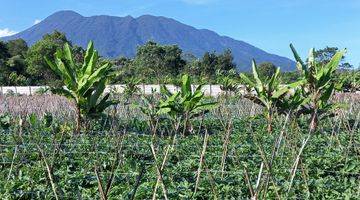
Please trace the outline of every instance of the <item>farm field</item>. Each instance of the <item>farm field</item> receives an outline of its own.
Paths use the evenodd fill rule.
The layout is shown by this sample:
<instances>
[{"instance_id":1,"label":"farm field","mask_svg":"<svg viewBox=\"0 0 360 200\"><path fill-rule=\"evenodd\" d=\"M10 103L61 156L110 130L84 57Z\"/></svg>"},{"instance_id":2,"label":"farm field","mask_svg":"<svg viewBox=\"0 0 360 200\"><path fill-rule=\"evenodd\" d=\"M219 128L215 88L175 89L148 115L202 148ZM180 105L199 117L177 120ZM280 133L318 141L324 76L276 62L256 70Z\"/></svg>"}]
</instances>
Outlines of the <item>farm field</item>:
<instances>
[{"instance_id":1,"label":"farm field","mask_svg":"<svg viewBox=\"0 0 360 200\"><path fill-rule=\"evenodd\" d=\"M125 98L118 105L107 109L108 118L89 125L88 130L79 134L73 133L74 119L74 110L71 103L62 97L51 95L38 96L6 97L1 99L3 105L16 104L22 106L13 110L2 107L1 111L21 118L11 117L15 122L8 127L3 124L1 131L1 163L0 167L1 181L0 193L2 199L92 199L101 197L99 183L109 199L146 199L154 197L158 199L190 199L227 199L236 198L247 199L255 194L261 199L358 199L360 192L359 182L360 164L359 155L360 141L359 114L360 107L359 95L343 94L334 96L333 101L346 102L349 106L340 111L335 117L324 120L315 133L309 134L308 118L291 119L286 116L276 116L272 134L267 133L266 121L259 115L262 111L260 107L241 97L219 97L219 106L204 117L193 121L193 130L184 137L180 131L176 131L171 121L165 118L154 134L148 123L147 118L134 103L143 104L138 95L132 98L132 104L128 104ZM42 113L53 112L52 119ZM24 104L17 104L18 99Z\"/></svg>"},{"instance_id":2,"label":"farm field","mask_svg":"<svg viewBox=\"0 0 360 200\"><path fill-rule=\"evenodd\" d=\"M1 57L0 90L0 199L9 199L190 199L360 199L360 193L360 86L360 71L345 61L346 49L340 50L336 47L328 47L318 50L311 48L307 58L301 58L293 44L289 44L295 61L289 60L298 70L281 72L280 68L269 62L258 64L256 59L250 60L251 71L240 72L229 49L220 54L205 52L202 59L183 53L178 45L161 45L151 40L136 49L136 57L112 59L102 57L96 49L93 41L89 41L86 50L69 42L63 33L55 31L46 35L29 49L24 39L0 42Z\"/></svg>"}]
</instances>

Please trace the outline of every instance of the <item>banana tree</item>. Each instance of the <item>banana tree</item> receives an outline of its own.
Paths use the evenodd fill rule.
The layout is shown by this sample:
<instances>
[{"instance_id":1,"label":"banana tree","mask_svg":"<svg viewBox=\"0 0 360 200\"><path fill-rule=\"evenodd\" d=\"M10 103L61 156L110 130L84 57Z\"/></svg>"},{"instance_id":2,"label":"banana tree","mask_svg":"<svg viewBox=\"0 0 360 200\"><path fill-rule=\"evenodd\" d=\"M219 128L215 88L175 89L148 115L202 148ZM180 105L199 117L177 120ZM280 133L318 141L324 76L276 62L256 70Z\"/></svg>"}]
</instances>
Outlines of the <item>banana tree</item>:
<instances>
[{"instance_id":1,"label":"banana tree","mask_svg":"<svg viewBox=\"0 0 360 200\"><path fill-rule=\"evenodd\" d=\"M126 82L126 85L124 89L124 94L126 98L127 96L127 99L134 96L137 92L140 92L140 88L138 87L139 83L140 85L141 79L133 77L129 78Z\"/></svg>"},{"instance_id":2,"label":"banana tree","mask_svg":"<svg viewBox=\"0 0 360 200\"><path fill-rule=\"evenodd\" d=\"M98 67L98 52L94 48L93 42L90 41L87 48L84 59L83 64L77 64L75 63L70 45L66 43L63 48L56 52L54 61L52 61L48 58L44 57L50 68L62 79L65 87L59 88L51 88L52 92L66 97L70 99L74 100L77 109L76 132L80 133L81 124L83 117L92 117L90 118L98 117L107 107L118 103L117 101L109 100L110 93L103 96L104 91L110 77L114 75L111 65L108 62Z\"/></svg>"},{"instance_id":3,"label":"banana tree","mask_svg":"<svg viewBox=\"0 0 360 200\"><path fill-rule=\"evenodd\" d=\"M334 76L337 69L342 58L346 51L347 50L340 51L335 54L329 62L325 64L317 62L314 49L310 49L309 55L306 62L303 62L292 44L289 45L291 49L297 62L297 66L298 70L302 73L302 77L298 82L301 87L302 91L302 96L309 98L309 103L302 106L302 112L311 114L310 129L311 132L315 131L318 125L318 121L320 116L324 116L339 106L330 102L330 99L333 93L339 86L335 80Z\"/></svg>"},{"instance_id":4,"label":"banana tree","mask_svg":"<svg viewBox=\"0 0 360 200\"><path fill-rule=\"evenodd\" d=\"M187 75L183 75L182 78L181 90L172 94L165 86L162 86L161 91L165 98L166 99L161 100L159 107L158 114L168 114L173 119L177 122L183 122L184 126L183 135L185 135L186 130L190 131L190 120L204 113L209 111L215 107L217 103L215 102L204 102L204 93L201 89L203 85L199 85L193 92L192 90L190 77Z\"/></svg>"},{"instance_id":5,"label":"banana tree","mask_svg":"<svg viewBox=\"0 0 360 200\"><path fill-rule=\"evenodd\" d=\"M257 65L254 59L252 65L253 79L254 77L255 82L251 80L244 74L240 74L240 76L245 83L246 88L248 93L243 96L248 99L249 99L255 103L260 105L265 108L264 113L267 120L267 129L270 134L272 131L272 126L273 116L279 101L285 97L289 90L289 87L285 85L285 86L280 85L280 81L279 77L280 73L280 68L277 68L276 71L270 78L263 81L259 78Z\"/></svg>"},{"instance_id":6,"label":"banana tree","mask_svg":"<svg viewBox=\"0 0 360 200\"><path fill-rule=\"evenodd\" d=\"M343 83L343 86L342 91L346 92L350 92L353 93L359 91L360 91L360 71L351 70L351 71L341 73L340 75L340 79Z\"/></svg>"},{"instance_id":7,"label":"banana tree","mask_svg":"<svg viewBox=\"0 0 360 200\"><path fill-rule=\"evenodd\" d=\"M238 87L238 83L234 77L236 76L236 72L232 70L231 69L228 73L219 71L218 70L216 74L218 78L218 80L217 80L220 85L220 89L223 91L225 91L225 96L226 98L229 94L230 93L236 93L239 88Z\"/></svg>"},{"instance_id":8,"label":"banana tree","mask_svg":"<svg viewBox=\"0 0 360 200\"><path fill-rule=\"evenodd\" d=\"M156 91L157 90L152 90L152 95L148 95L144 94L141 95L142 103L143 104L138 104L136 105L145 116L147 116L149 126L153 134L157 133L156 132L157 127L159 118L158 119L159 103L160 103L154 94Z\"/></svg>"}]
</instances>

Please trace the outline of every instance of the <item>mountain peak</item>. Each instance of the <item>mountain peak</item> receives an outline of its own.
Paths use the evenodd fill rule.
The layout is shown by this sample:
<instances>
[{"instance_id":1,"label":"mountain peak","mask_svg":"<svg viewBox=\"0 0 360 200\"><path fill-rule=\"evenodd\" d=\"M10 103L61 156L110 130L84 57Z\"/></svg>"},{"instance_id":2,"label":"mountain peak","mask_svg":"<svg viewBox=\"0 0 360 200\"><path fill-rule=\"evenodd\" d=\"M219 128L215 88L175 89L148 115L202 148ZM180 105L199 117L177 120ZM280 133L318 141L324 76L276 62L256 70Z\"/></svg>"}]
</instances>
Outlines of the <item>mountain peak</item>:
<instances>
[{"instance_id":1,"label":"mountain peak","mask_svg":"<svg viewBox=\"0 0 360 200\"><path fill-rule=\"evenodd\" d=\"M83 16L76 12L71 10L60 10L62 11L58 11L49 16L50 17L59 16L74 17L83 17Z\"/></svg>"},{"instance_id":2,"label":"mountain peak","mask_svg":"<svg viewBox=\"0 0 360 200\"><path fill-rule=\"evenodd\" d=\"M41 39L43 35L57 30L65 33L67 38L74 44L81 46L85 48L89 40L93 40L101 55L107 57L117 57L121 55L131 57L135 55L137 47L151 40L155 41L161 44L177 44L184 52L193 54L199 57L203 55L207 51L220 53L227 49L231 49L239 70L249 70L251 67L251 60L254 59L259 63L264 62L271 62L280 67L285 71L291 70L295 68L295 62L287 58L268 53L245 42L236 40L225 36L220 36L211 30L203 29L198 29L167 17L148 15L144 15L134 18L131 16L119 17L104 15L85 17L76 12L69 10L63 10L52 14L40 23L26 30L12 36L6 37L1 39L8 40L22 38L30 45Z\"/></svg>"}]
</instances>

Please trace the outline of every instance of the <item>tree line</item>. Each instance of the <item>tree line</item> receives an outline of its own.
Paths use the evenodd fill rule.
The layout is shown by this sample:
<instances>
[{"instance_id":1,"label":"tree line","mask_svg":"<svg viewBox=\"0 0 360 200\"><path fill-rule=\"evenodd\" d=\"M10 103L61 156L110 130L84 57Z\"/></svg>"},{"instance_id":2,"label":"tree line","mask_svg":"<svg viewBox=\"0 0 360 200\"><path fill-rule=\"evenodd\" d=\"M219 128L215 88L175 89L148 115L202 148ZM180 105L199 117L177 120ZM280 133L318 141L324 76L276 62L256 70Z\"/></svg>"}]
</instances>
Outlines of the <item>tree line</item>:
<instances>
[{"instance_id":1,"label":"tree line","mask_svg":"<svg viewBox=\"0 0 360 200\"><path fill-rule=\"evenodd\" d=\"M225 76L229 76L239 82L241 82L236 67L231 50L228 49L221 53L211 52L207 52L200 58L188 53L184 53L177 45L161 45L153 41L149 41L145 44L138 47L134 58L120 57L115 59L99 58L100 66L102 63L109 62L115 66L117 76L112 80L112 83L125 83L137 81L144 83L166 83L179 85L182 74L189 74L195 83L211 83L215 84L221 82ZM16 86L29 85L41 85L58 86L62 84L60 77L51 70L45 61L44 57L54 58L54 54L68 42L74 55L74 62L80 63L84 57L85 51L82 47L71 44L63 33L55 31L53 33L44 35L42 39L29 47L27 43L22 39L11 40L6 42L0 41L0 85L12 85ZM325 63L339 50L335 47L326 47L315 52L318 61ZM268 62L258 64L260 77L269 77L276 72L276 66ZM299 76L298 72L293 72L285 72L281 74L282 79L286 82L296 81ZM343 69L348 69L352 67L349 63L343 62L340 67Z\"/></svg>"}]
</instances>

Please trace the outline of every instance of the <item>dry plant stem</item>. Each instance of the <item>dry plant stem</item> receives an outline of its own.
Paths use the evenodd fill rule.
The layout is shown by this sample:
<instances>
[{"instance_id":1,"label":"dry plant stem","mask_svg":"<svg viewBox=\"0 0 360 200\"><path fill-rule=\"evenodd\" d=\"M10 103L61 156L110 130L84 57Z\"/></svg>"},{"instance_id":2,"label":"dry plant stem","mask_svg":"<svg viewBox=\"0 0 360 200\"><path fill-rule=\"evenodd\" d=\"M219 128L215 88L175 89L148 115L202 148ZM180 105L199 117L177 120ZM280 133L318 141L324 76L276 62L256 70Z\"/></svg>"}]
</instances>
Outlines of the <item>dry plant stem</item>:
<instances>
[{"instance_id":1,"label":"dry plant stem","mask_svg":"<svg viewBox=\"0 0 360 200\"><path fill-rule=\"evenodd\" d=\"M115 175L115 172L119 166L121 162L120 155L121 155L122 145L122 136L118 141L118 143L116 147L116 149L118 149L116 156L116 158L112 166L110 178L108 180L105 192L106 196L108 195L112 186Z\"/></svg>"},{"instance_id":2,"label":"dry plant stem","mask_svg":"<svg viewBox=\"0 0 360 200\"><path fill-rule=\"evenodd\" d=\"M203 163L205 159L205 155L208 141L208 134L207 130L205 130L205 134L204 139L202 151L200 156L198 168L197 173L195 187L194 192L192 196L194 196L196 194L197 190L200 180L201 172Z\"/></svg>"},{"instance_id":3,"label":"dry plant stem","mask_svg":"<svg viewBox=\"0 0 360 200\"><path fill-rule=\"evenodd\" d=\"M155 121L150 119L149 122L150 126L153 136L157 135L156 134L159 122L159 119L156 119Z\"/></svg>"},{"instance_id":4,"label":"dry plant stem","mask_svg":"<svg viewBox=\"0 0 360 200\"><path fill-rule=\"evenodd\" d=\"M103 200L107 200L106 194L105 193L103 189L102 181L98 173L98 169L96 165L94 169L94 170L97 180L98 184L98 188L100 195L101 199Z\"/></svg>"},{"instance_id":5,"label":"dry plant stem","mask_svg":"<svg viewBox=\"0 0 360 200\"><path fill-rule=\"evenodd\" d=\"M7 180L5 184L5 188L10 179L14 163L17 152L18 146L15 146L14 152L10 168L7 178Z\"/></svg>"},{"instance_id":6,"label":"dry plant stem","mask_svg":"<svg viewBox=\"0 0 360 200\"><path fill-rule=\"evenodd\" d=\"M259 172L258 177L255 188L257 194L259 192L260 184L261 179L263 171L264 164L262 161Z\"/></svg>"},{"instance_id":7,"label":"dry plant stem","mask_svg":"<svg viewBox=\"0 0 360 200\"><path fill-rule=\"evenodd\" d=\"M350 138L349 142L345 151L345 156L346 160L345 163L349 162L348 161L349 155L348 157L349 152L352 147L353 143L354 133L356 129L356 128L358 125L360 117L360 112L359 112L356 118L356 120L353 126L353 127L350 132Z\"/></svg>"},{"instance_id":8,"label":"dry plant stem","mask_svg":"<svg viewBox=\"0 0 360 200\"><path fill-rule=\"evenodd\" d=\"M54 149L52 156L51 166L54 166L54 163L56 159L56 155L57 155L59 151L60 153L60 144L64 141L63 136L64 136L64 132L62 132L60 138L60 142L59 144L56 140L56 134L54 134L53 140L53 144L55 148Z\"/></svg>"},{"instance_id":9,"label":"dry plant stem","mask_svg":"<svg viewBox=\"0 0 360 200\"><path fill-rule=\"evenodd\" d=\"M167 146L165 153L165 154L160 170L163 171L166 161L167 156L170 149L170 146ZM157 178L157 181L155 185L152 198L153 200L156 199L156 195L158 186L160 182L161 181L159 175Z\"/></svg>"},{"instance_id":10,"label":"dry plant stem","mask_svg":"<svg viewBox=\"0 0 360 200\"><path fill-rule=\"evenodd\" d=\"M204 118L204 112L202 112L201 116L201 120L199 125L199 129L197 134L199 135L201 131L201 128L203 124Z\"/></svg>"},{"instance_id":11,"label":"dry plant stem","mask_svg":"<svg viewBox=\"0 0 360 200\"><path fill-rule=\"evenodd\" d=\"M279 193L278 195L278 191L276 189L277 187L276 182L273 177L272 170L271 166L269 164L268 159L267 159L262 146L261 144L258 144L257 139L254 138L256 137L253 137L256 145L257 146L260 153L260 155L262 159L267 171L268 171L267 178L270 178L273 185L275 189L275 193L278 199L281 199ZM265 191L263 195L265 199L266 192L268 191Z\"/></svg>"},{"instance_id":12,"label":"dry plant stem","mask_svg":"<svg viewBox=\"0 0 360 200\"><path fill-rule=\"evenodd\" d=\"M94 171L97 178L98 185L98 189L102 200L106 200L112 186L113 181L115 176L115 173L121 162L120 155L121 155L122 147L122 136L119 136L117 140L115 149L117 150L116 155L115 161L113 163L111 168L110 175L109 179L107 181L106 188L103 187L102 179L101 178L98 171L99 171L97 166L94 167Z\"/></svg>"},{"instance_id":13,"label":"dry plant stem","mask_svg":"<svg viewBox=\"0 0 360 200\"><path fill-rule=\"evenodd\" d=\"M230 139L230 135L232 130L232 120L230 120L227 126L225 135L224 140L223 146L223 150L221 162L221 178L223 179L225 167L225 164L227 155L228 147Z\"/></svg>"},{"instance_id":14,"label":"dry plant stem","mask_svg":"<svg viewBox=\"0 0 360 200\"><path fill-rule=\"evenodd\" d=\"M303 140L302 145L297 156L293 165L292 170L290 174L290 182L289 187L287 193L288 191L288 195L291 189L294 178L296 174L297 167L300 159L300 157L305 147L311 136L311 130L310 133L307 138Z\"/></svg>"},{"instance_id":15,"label":"dry plant stem","mask_svg":"<svg viewBox=\"0 0 360 200\"><path fill-rule=\"evenodd\" d=\"M169 147L168 145L162 162L161 169L159 170L163 171L166 163L169 152L173 150L175 145L176 141L177 134L175 132L172 142L170 147L170 144ZM153 193L153 197L152 198L153 200L156 199L156 196L158 185L160 182L161 181L159 176L158 176Z\"/></svg>"},{"instance_id":16,"label":"dry plant stem","mask_svg":"<svg viewBox=\"0 0 360 200\"><path fill-rule=\"evenodd\" d=\"M54 194L55 199L58 200L59 200L59 198L57 194L55 182L54 183L52 171L46 159L46 157L44 153L38 144L37 147L41 155L41 157L42 157L46 167L48 177L50 181L51 186Z\"/></svg>"},{"instance_id":17,"label":"dry plant stem","mask_svg":"<svg viewBox=\"0 0 360 200\"><path fill-rule=\"evenodd\" d=\"M214 195L214 199L217 199L217 193L215 189L216 182L215 184L214 178L211 173L207 166L206 162L207 161L203 160L205 170L210 179L210 180L212 191Z\"/></svg>"},{"instance_id":18,"label":"dry plant stem","mask_svg":"<svg viewBox=\"0 0 360 200\"><path fill-rule=\"evenodd\" d=\"M308 183L308 179L307 175L308 176L306 171L305 170L304 165L301 159L300 159L299 163L301 168L302 174L305 184L307 192L307 196L308 194L307 198L309 198L310 192Z\"/></svg>"},{"instance_id":19,"label":"dry plant stem","mask_svg":"<svg viewBox=\"0 0 360 200\"><path fill-rule=\"evenodd\" d=\"M265 164L266 169L268 172L267 178L270 178L273 185L275 189L275 193L278 199L281 199L279 193L278 195L278 191L276 189L277 187L276 182L273 177L271 167L270 167L265 154L263 150L263 148L261 144L257 141L257 139L253 133L252 135L253 141L254 141L256 146L257 146L264 164ZM252 129L252 123L250 123L249 126L250 129ZM266 192L266 190L263 195L265 199Z\"/></svg>"},{"instance_id":20,"label":"dry plant stem","mask_svg":"<svg viewBox=\"0 0 360 200\"><path fill-rule=\"evenodd\" d=\"M168 200L167 194L167 190L165 185L164 182L163 178L162 173L157 163L158 163L158 161L155 150L153 143L150 144L150 145L153 157L154 157L155 163L154 162L157 171L158 177L160 180L162 186L164 197L167 200Z\"/></svg>"},{"instance_id":21,"label":"dry plant stem","mask_svg":"<svg viewBox=\"0 0 360 200\"><path fill-rule=\"evenodd\" d=\"M146 165L142 164L140 173L139 174L136 180L135 186L132 194L130 199L132 200L135 199L135 195L140 184L140 182L145 172L145 166Z\"/></svg>"},{"instance_id":22,"label":"dry plant stem","mask_svg":"<svg viewBox=\"0 0 360 200\"><path fill-rule=\"evenodd\" d=\"M248 174L246 166L244 166L244 174L247 185L248 185L251 196L251 199L257 199L256 194L255 194L251 183L249 174Z\"/></svg>"},{"instance_id":23,"label":"dry plant stem","mask_svg":"<svg viewBox=\"0 0 360 200\"><path fill-rule=\"evenodd\" d=\"M286 126L289 120L290 116L290 114L291 110L290 110L287 115L284 123L280 132L280 133L275 142L274 145L272 152L271 158L269 162L270 175L272 172L272 168L273 162L278 153L278 152L280 148L283 137L285 132ZM269 181L269 177L267 174L265 181L265 190L264 188L265 194L266 194L268 187Z\"/></svg>"}]
</instances>

